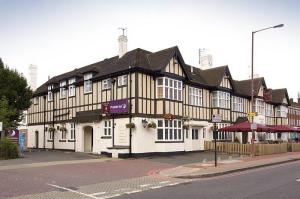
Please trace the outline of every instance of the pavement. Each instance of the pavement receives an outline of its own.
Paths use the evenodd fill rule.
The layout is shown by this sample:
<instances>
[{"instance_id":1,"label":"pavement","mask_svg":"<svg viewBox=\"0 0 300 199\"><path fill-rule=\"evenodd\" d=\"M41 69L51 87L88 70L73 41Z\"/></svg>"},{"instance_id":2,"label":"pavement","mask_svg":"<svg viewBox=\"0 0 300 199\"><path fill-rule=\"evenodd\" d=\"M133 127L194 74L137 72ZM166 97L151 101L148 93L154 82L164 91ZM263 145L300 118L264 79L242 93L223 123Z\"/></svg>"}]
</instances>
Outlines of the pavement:
<instances>
[{"instance_id":1,"label":"pavement","mask_svg":"<svg viewBox=\"0 0 300 199\"><path fill-rule=\"evenodd\" d=\"M210 161L211 162L201 162L183 165L177 167L164 170L160 171L160 175L167 176L173 178L185 178L189 179L198 178L205 178L227 174L252 169L286 163L290 162L299 161L300 159L300 152L292 152L288 153L269 155L252 157L246 156L248 157L242 157L238 159L234 159L222 160L218 161L217 167L215 167L214 162Z\"/></svg>"}]
</instances>

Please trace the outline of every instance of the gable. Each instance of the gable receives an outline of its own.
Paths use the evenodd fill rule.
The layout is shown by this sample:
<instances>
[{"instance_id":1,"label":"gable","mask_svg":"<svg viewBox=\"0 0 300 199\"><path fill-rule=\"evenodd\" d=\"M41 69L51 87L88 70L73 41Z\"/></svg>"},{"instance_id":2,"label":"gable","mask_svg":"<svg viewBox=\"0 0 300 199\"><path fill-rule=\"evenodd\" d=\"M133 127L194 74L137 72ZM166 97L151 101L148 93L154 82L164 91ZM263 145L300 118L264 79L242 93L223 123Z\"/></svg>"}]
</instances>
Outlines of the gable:
<instances>
[{"instance_id":1,"label":"gable","mask_svg":"<svg viewBox=\"0 0 300 199\"><path fill-rule=\"evenodd\" d=\"M232 86L230 80L229 81L230 76L224 75L221 82L220 86L223 87L230 89L232 89Z\"/></svg>"},{"instance_id":2,"label":"gable","mask_svg":"<svg viewBox=\"0 0 300 199\"><path fill-rule=\"evenodd\" d=\"M168 73L172 73L180 76L185 77L185 76L182 65L180 63L176 57L174 57L176 56L172 57L167 65L164 69L163 71Z\"/></svg>"},{"instance_id":3,"label":"gable","mask_svg":"<svg viewBox=\"0 0 300 199\"><path fill-rule=\"evenodd\" d=\"M263 92L265 87L262 85L261 85L258 91L258 96L263 97Z\"/></svg>"}]
</instances>

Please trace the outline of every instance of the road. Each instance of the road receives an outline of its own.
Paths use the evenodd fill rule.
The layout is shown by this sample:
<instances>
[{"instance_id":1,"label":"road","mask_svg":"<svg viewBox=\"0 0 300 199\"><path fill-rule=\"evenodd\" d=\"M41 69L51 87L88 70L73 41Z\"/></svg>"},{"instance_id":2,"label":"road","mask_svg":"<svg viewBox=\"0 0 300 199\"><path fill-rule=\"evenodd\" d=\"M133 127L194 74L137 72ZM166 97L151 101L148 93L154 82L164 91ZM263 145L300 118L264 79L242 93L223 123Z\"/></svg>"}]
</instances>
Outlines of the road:
<instances>
[{"instance_id":1,"label":"road","mask_svg":"<svg viewBox=\"0 0 300 199\"><path fill-rule=\"evenodd\" d=\"M249 171L213 178L196 180L191 182L163 188L118 197L118 199L164 199L168 198L177 199L228 199L242 198L253 199L261 198L268 199L300 199L300 161L291 163Z\"/></svg>"}]
</instances>

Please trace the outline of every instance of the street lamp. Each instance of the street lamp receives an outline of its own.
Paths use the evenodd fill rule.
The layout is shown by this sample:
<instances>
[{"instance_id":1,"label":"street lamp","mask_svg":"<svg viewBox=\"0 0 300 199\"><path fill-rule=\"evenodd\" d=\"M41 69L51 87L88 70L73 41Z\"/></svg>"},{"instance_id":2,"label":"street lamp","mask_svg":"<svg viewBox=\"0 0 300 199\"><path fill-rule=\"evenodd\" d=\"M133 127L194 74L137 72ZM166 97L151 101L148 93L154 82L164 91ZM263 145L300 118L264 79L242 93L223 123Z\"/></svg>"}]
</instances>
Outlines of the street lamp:
<instances>
[{"instance_id":1,"label":"street lamp","mask_svg":"<svg viewBox=\"0 0 300 199\"><path fill-rule=\"evenodd\" d=\"M284 24L280 24L278 25L277 25L262 29L254 31L252 31L252 42L251 59L251 112L254 112L254 82L253 78L254 58L254 35L255 33L270 29L275 28L280 28L284 26ZM251 141L252 145L252 153L253 157L255 155L254 152L255 152L254 143L255 135L254 130L254 126L255 125L251 125L252 133L252 137ZM254 123L254 116L252 116L252 124Z\"/></svg>"}]
</instances>

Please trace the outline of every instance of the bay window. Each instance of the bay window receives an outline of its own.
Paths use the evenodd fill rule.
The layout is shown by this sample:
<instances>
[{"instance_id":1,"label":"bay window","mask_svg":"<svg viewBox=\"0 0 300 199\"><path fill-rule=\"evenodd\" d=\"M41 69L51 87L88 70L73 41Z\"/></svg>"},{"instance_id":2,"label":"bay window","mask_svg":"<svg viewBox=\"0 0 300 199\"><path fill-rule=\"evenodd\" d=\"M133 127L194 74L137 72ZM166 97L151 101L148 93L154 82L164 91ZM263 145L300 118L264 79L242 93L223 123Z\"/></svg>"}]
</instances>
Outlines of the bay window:
<instances>
[{"instance_id":1,"label":"bay window","mask_svg":"<svg viewBox=\"0 0 300 199\"><path fill-rule=\"evenodd\" d=\"M181 141L182 139L182 124L181 120L173 119L175 120L166 120L160 119L158 120L157 131L157 140L160 141Z\"/></svg>"},{"instance_id":2,"label":"bay window","mask_svg":"<svg viewBox=\"0 0 300 199\"><path fill-rule=\"evenodd\" d=\"M192 105L198 106L202 106L202 90L197 88L191 87L189 87L189 104Z\"/></svg>"},{"instance_id":3,"label":"bay window","mask_svg":"<svg viewBox=\"0 0 300 199\"><path fill-rule=\"evenodd\" d=\"M75 84L76 79L74 78L72 78L68 80L69 88L69 97L71 97L75 96L76 92L74 82Z\"/></svg>"},{"instance_id":4,"label":"bay window","mask_svg":"<svg viewBox=\"0 0 300 199\"><path fill-rule=\"evenodd\" d=\"M288 108L285 106L280 105L282 106L278 106L274 109L276 109L276 117L287 117Z\"/></svg>"},{"instance_id":5,"label":"bay window","mask_svg":"<svg viewBox=\"0 0 300 199\"><path fill-rule=\"evenodd\" d=\"M255 108L256 112L260 115L265 115L265 102L261 99L256 99L255 102Z\"/></svg>"},{"instance_id":6,"label":"bay window","mask_svg":"<svg viewBox=\"0 0 300 199\"><path fill-rule=\"evenodd\" d=\"M66 81L61 81L60 84L60 99L67 97L66 96L66 90L65 85L66 87Z\"/></svg>"},{"instance_id":7,"label":"bay window","mask_svg":"<svg viewBox=\"0 0 300 199\"><path fill-rule=\"evenodd\" d=\"M87 73L89 74L85 74L84 77L84 93L88 93L92 92L92 80L91 82L92 77L92 73Z\"/></svg>"},{"instance_id":8,"label":"bay window","mask_svg":"<svg viewBox=\"0 0 300 199\"><path fill-rule=\"evenodd\" d=\"M273 106L270 104L265 104L266 110L266 116L273 116Z\"/></svg>"},{"instance_id":9,"label":"bay window","mask_svg":"<svg viewBox=\"0 0 300 199\"><path fill-rule=\"evenodd\" d=\"M160 77L162 78L157 78L157 92L156 94L157 98L166 98L166 99L182 101L182 82L178 80L175 80L170 78L164 77Z\"/></svg>"},{"instance_id":10,"label":"bay window","mask_svg":"<svg viewBox=\"0 0 300 199\"><path fill-rule=\"evenodd\" d=\"M228 108L226 109L230 108L230 93L219 91L216 91L212 92L212 106L215 107L224 108Z\"/></svg>"}]
</instances>

